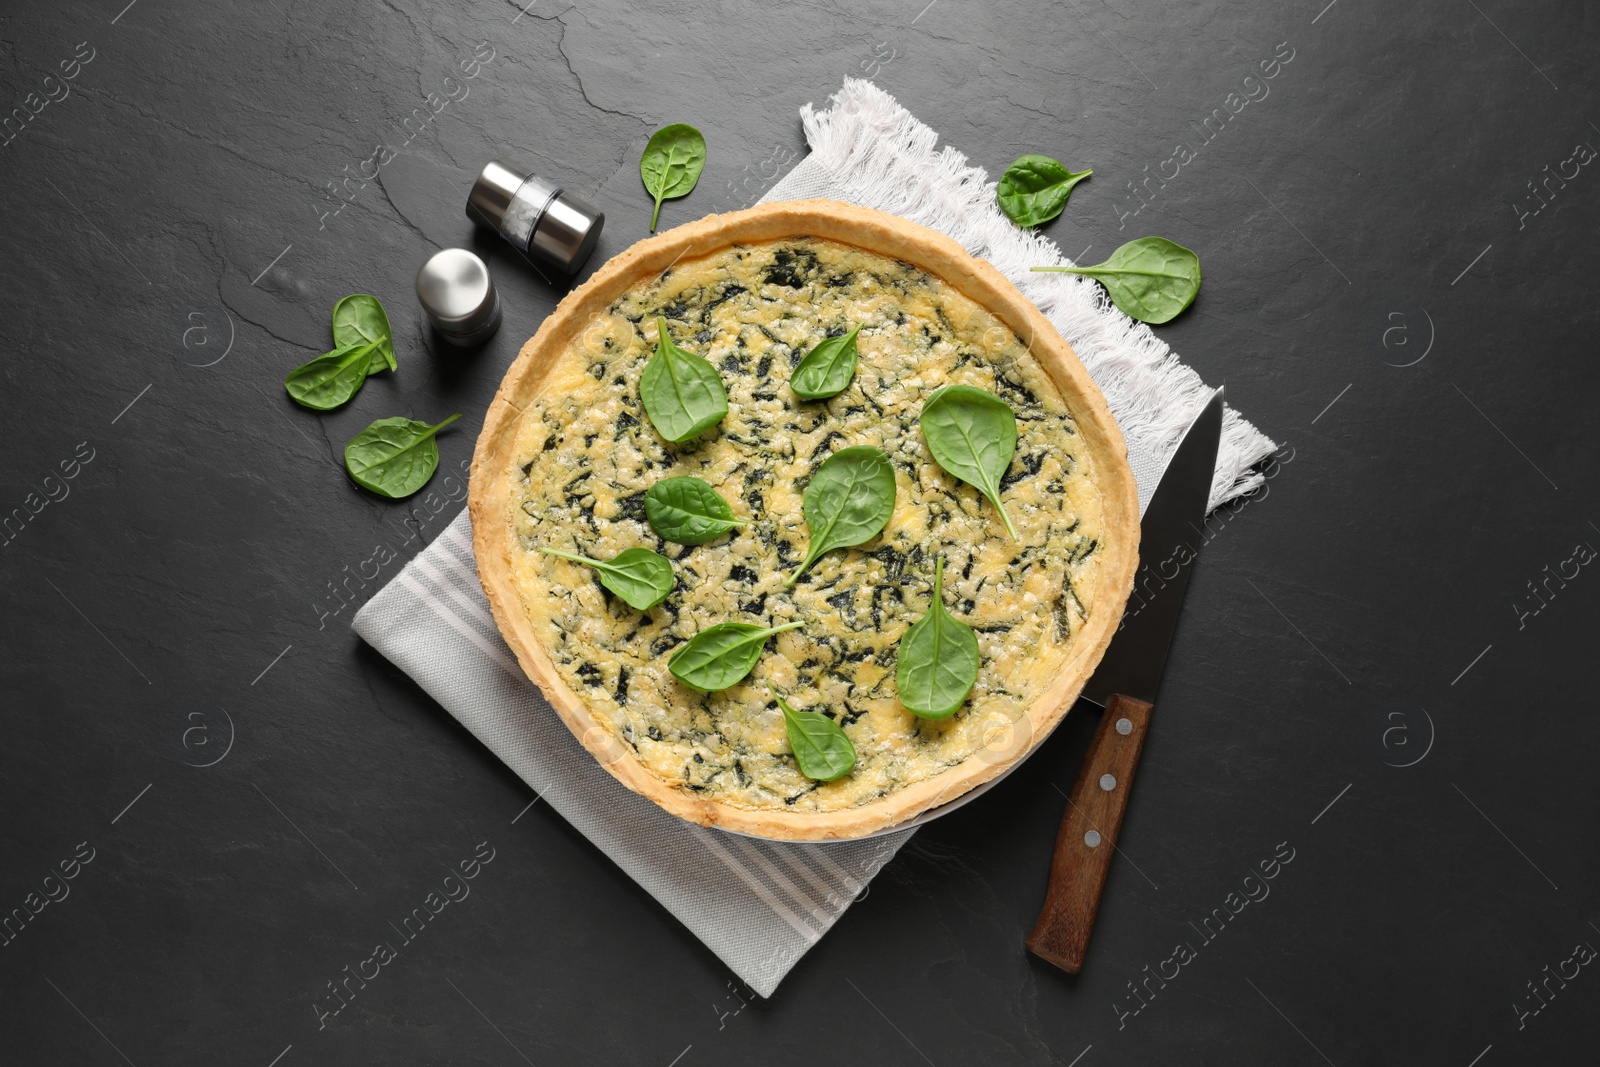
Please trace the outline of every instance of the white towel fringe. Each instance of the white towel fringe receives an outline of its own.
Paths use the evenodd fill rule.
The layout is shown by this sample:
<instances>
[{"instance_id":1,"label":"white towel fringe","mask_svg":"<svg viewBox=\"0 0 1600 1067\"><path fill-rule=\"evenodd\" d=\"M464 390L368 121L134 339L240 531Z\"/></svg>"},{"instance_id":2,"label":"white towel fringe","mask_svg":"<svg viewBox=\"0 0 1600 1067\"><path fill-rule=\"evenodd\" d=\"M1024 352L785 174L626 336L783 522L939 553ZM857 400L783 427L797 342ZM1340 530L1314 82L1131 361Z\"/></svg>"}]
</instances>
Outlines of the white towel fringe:
<instances>
[{"instance_id":1,"label":"white towel fringe","mask_svg":"<svg viewBox=\"0 0 1600 1067\"><path fill-rule=\"evenodd\" d=\"M999 210L988 174L950 146L937 148L937 134L870 81L847 78L825 111L802 106L801 117L814 159L832 175L847 200L883 210L942 232L992 264L1032 300L1072 346L1103 391L1125 437L1164 463L1211 391L1196 372L1179 361L1149 327L1115 309L1101 285L1074 275L1030 273L1031 266L1074 265L1051 240L1013 225ZM1227 408L1210 504L1214 508L1263 484L1263 474L1254 468L1278 446L1232 409ZM1141 485L1141 501L1147 500L1154 487Z\"/></svg>"}]
</instances>

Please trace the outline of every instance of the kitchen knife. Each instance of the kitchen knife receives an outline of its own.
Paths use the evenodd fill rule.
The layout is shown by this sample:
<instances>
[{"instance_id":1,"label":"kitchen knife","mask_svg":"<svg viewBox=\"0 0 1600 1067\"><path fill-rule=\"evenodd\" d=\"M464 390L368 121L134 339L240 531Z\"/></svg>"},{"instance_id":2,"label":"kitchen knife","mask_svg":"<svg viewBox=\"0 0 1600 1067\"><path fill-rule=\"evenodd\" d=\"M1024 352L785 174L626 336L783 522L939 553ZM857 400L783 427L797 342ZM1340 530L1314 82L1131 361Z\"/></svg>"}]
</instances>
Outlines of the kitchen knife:
<instances>
[{"instance_id":1,"label":"kitchen knife","mask_svg":"<svg viewBox=\"0 0 1600 1067\"><path fill-rule=\"evenodd\" d=\"M1081 967L1184 597L1207 510L1222 427L1223 391L1220 387L1192 422L1166 468L1141 522L1140 564L1120 628L1081 696L1106 709L1065 811L1056 842L1045 903L1026 944L1030 951L1072 974Z\"/></svg>"}]
</instances>

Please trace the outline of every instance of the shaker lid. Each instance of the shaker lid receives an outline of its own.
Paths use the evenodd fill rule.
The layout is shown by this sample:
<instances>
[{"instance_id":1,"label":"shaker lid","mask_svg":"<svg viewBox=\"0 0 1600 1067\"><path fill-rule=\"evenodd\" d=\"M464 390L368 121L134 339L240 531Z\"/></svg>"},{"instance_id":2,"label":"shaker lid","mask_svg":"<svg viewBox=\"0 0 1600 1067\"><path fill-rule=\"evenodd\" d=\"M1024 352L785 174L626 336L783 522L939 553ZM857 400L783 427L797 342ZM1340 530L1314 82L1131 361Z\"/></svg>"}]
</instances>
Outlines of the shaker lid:
<instances>
[{"instance_id":1,"label":"shaker lid","mask_svg":"<svg viewBox=\"0 0 1600 1067\"><path fill-rule=\"evenodd\" d=\"M529 248L570 275L578 272L590 256L597 242L605 221L604 213L577 196L563 191L554 197L535 227Z\"/></svg>"},{"instance_id":2,"label":"shaker lid","mask_svg":"<svg viewBox=\"0 0 1600 1067\"><path fill-rule=\"evenodd\" d=\"M471 189L466 207L467 215L476 221L482 221L494 228L499 228L517 192L533 173L519 164L497 159L490 162L484 167Z\"/></svg>"},{"instance_id":3,"label":"shaker lid","mask_svg":"<svg viewBox=\"0 0 1600 1067\"><path fill-rule=\"evenodd\" d=\"M478 256L465 249L451 248L439 252L429 259L418 272L415 285L418 299L435 327L446 337L455 339L485 336L497 325L500 312L498 297L486 266Z\"/></svg>"}]
</instances>

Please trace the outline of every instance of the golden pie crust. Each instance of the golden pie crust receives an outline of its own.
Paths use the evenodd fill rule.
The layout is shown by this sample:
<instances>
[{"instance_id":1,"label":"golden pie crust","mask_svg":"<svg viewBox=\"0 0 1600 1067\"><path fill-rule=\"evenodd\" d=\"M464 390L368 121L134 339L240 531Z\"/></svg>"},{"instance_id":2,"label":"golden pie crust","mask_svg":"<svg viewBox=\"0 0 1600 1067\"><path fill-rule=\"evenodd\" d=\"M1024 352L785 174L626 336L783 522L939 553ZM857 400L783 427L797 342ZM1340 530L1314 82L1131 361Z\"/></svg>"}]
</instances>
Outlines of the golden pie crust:
<instances>
[{"instance_id":1,"label":"golden pie crust","mask_svg":"<svg viewBox=\"0 0 1600 1067\"><path fill-rule=\"evenodd\" d=\"M479 575L502 636L568 728L611 774L629 788L690 822L776 840L832 840L857 838L898 825L1005 773L1043 741L1075 701L1118 626L1136 569L1139 526L1136 492L1122 437L1099 390L1067 344L1033 305L995 269L941 234L884 213L825 199L770 204L699 220L644 240L611 260L561 302L514 361L488 411L473 460L469 501ZM1077 606L1072 629L1055 650L1061 667L994 727L973 712L983 743L952 765L922 766L905 784L831 808L818 801L756 802L743 795L723 797L665 775L642 756L642 739L620 736L612 698L559 668L539 630L565 640L529 597L553 598L555 591L530 577L531 546L517 502L528 477L525 414L555 403L574 380L564 363L616 322L619 302L711 258L799 242L846 246L933 278L945 293L958 294L1011 334L1054 386L1077 452L1066 470L1088 484L1098 522L1091 590ZM782 659L785 636L768 644L762 663L777 660L778 679L794 681L794 673ZM760 663L742 693L749 707L768 702ZM1015 550L998 520L988 523L991 555ZM651 698L705 703L701 693L656 688ZM654 348L654 309L632 327ZM771 388L788 405L797 405L781 368ZM805 537L795 498L787 522ZM960 618L967 617L953 601L947 572L946 605ZM642 415L636 433L660 441ZM909 505L902 489L891 530ZM1031 424L1020 423L1018 459ZM735 512L746 518L756 517L735 498ZM926 592L916 599L916 616L926 610ZM728 614L727 619L774 624L766 620ZM925 725L899 709L915 731ZM680 336L677 342L697 352L703 348ZM606 449L608 441L587 441L586 447ZM862 332L864 374L869 337ZM716 552L716 541L691 551ZM980 703L981 685L968 704Z\"/></svg>"}]
</instances>

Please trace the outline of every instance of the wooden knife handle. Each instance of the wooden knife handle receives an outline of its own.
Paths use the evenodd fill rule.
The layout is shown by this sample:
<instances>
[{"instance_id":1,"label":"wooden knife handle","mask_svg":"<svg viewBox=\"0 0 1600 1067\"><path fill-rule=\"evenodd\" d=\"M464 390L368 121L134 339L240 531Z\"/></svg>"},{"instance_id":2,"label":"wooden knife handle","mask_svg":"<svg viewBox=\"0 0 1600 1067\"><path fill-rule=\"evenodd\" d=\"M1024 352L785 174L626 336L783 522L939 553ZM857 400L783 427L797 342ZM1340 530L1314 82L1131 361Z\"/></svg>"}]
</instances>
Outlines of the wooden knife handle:
<instances>
[{"instance_id":1,"label":"wooden knife handle","mask_svg":"<svg viewBox=\"0 0 1600 1067\"><path fill-rule=\"evenodd\" d=\"M1071 974L1080 971L1153 709L1151 704L1121 695L1113 695L1108 703L1063 817L1055 847L1045 903L1025 946L1032 952Z\"/></svg>"}]
</instances>

